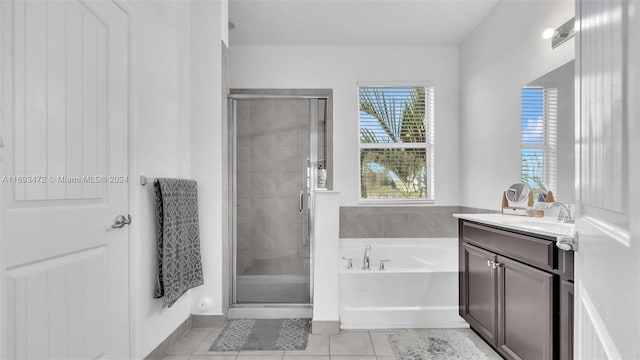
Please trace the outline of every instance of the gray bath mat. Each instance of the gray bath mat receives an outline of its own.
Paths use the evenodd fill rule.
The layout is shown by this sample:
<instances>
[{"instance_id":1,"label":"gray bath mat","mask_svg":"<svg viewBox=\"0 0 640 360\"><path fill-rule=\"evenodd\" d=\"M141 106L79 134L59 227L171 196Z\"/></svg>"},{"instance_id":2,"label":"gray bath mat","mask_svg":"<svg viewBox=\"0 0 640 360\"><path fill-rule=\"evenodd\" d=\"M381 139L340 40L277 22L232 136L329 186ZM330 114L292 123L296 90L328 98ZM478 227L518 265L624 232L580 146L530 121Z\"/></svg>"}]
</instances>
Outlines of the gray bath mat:
<instances>
[{"instance_id":1,"label":"gray bath mat","mask_svg":"<svg viewBox=\"0 0 640 360\"><path fill-rule=\"evenodd\" d=\"M430 329L425 330L412 330L407 332L397 333L389 335L389 342L397 360L429 360L433 359L450 360L460 360L464 359L483 360L489 359L464 333L458 330Z\"/></svg>"},{"instance_id":2,"label":"gray bath mat","mask_svg":"<svg viewBox=\"0 0 640 360\"><path fill-rule=\"evenodd\" d=\"M236 319L229 320L220 334L209 349L209 351L214 351L269 350L304 350L306 347L309 329L309 319Z\"/></svg>"}]
</instances>

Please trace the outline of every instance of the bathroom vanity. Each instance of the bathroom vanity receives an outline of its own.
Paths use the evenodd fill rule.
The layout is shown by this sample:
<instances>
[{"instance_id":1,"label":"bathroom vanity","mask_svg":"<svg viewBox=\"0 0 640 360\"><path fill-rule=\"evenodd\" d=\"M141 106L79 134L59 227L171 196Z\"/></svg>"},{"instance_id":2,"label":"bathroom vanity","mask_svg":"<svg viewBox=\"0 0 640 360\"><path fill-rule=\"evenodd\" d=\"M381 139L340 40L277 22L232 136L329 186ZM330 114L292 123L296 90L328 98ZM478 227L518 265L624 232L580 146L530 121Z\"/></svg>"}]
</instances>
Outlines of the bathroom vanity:
<instances>
[{"instance_id":1,"label":"bathroom vanity","mask_svg":"<svg viewBox=\"0 0 640 360\"><path fill-rule=\"evenodd\" d=\"M557 238L573 228L550 220L538 222L500 214L471 214L467 215L455 215L459 220L459 313L481 337L506 359L572 359L573 333L573 252L559 249L556 245Z\"/></svg>"}]
</instances>

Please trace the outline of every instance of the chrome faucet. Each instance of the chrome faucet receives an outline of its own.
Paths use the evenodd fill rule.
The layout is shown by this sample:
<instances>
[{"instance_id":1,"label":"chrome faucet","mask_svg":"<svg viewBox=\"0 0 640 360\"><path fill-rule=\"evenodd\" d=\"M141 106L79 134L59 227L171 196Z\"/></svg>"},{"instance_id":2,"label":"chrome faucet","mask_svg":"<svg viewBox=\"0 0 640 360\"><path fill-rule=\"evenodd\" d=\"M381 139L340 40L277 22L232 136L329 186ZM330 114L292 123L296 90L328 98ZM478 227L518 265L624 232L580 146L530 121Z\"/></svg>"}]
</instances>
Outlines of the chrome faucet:
<instances>
[{"instance_id":1,"label":"chrome faucet","mask_svg":"<svg viewBox=\"0 0 640 360\"><path fill-rule=\"evenodd\" d=\"M560 209L558 215L558 220L565 223L574 223L574 219L572 218L571 213L569 209L566 205L559 202L553 202L545 206L548 209L553 209L551 208L557 207Z\"/></svg>"},{"instance_id":2,"label":"chrome faucet","mask_svg":"<svg viewBox=\"0 0 640 360\"><path fill-rule=\"evenodd\" d=\"M366 245L365 247L362 270L370 270L370 255L371 245Z\"/></svg>"}]
</instances>

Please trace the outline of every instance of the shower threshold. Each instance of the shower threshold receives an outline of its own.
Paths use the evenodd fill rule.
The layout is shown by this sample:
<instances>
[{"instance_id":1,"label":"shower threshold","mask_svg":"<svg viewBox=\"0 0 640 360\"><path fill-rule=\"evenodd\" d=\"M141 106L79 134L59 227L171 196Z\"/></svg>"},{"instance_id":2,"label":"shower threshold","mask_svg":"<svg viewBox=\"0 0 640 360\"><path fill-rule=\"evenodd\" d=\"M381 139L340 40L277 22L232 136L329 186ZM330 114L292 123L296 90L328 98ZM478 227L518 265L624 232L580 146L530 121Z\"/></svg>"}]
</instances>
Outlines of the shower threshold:
<instances>
[{"instance_id":1,"label":"shower threshold","mask_svg":"<svg viewBox=\"0 0 640 360\"><path fill-rule=\"evenodd\" d=\"M312 318L313 310L313 306L310 304L234 304L230 306L229 313L229 319L275 319L298 318Z\"/></svg>"}]
</instances>

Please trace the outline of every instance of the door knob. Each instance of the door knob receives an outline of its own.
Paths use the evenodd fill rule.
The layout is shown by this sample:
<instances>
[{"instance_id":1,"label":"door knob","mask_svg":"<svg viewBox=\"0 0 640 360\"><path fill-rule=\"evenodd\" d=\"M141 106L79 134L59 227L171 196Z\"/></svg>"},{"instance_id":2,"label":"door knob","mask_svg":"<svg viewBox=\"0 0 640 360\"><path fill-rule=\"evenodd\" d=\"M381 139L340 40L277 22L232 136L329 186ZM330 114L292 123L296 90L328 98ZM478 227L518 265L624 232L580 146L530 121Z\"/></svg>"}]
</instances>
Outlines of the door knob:
<instances>
[{"instance_id":1,"label":"door knob","mask_svg":"<svg viewBox=\"0 0 640 360\"><path fill-rule=\"evenodd\" d=\"M111 225L112 228L121 228L125 226L125 225L129 225L131 222L131 216L129 215L128 214L126 218L124 215L119 215L115 217L114 224Z\"/></svg>"}]
</instances>

